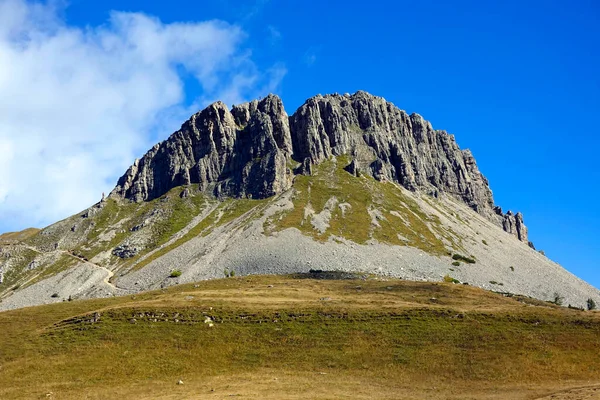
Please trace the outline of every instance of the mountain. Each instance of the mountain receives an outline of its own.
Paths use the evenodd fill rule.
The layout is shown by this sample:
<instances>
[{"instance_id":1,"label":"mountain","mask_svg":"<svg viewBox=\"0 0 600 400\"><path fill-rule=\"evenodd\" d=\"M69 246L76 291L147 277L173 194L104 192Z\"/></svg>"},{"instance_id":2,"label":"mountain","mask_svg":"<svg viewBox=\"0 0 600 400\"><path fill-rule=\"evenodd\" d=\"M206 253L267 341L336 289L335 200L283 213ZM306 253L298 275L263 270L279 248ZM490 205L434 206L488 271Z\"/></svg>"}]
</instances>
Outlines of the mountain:
<instances>
[{"instance_id":1,"label":"mountain","mask_svg":"<svg viewBox=\"0 0 600 400\"><path fill-rule=\"evenodd\" d=\"M487 179L481 174L470 151L460 149L451 135L444 131L437 131L418 114L409 115L384 99L360 91L352 96L331 95L311 98L289 118L280 99L272 94L261 100L236 106L230 110L221 102L215 103L194 116L166 141L154 146L141 160L137 160L121 178L112 194L138 202L157 198L176 186L198 184L200 190L233 197L262 199L283 193L291 187L292 181L288 160L295 160L303 164L293 173L311 175L311 166L320 164L334 156L347 156L351 162L345 168L355 176L364 173L378 180L395 182L412 191L418 191L437 197L442 192L462 201L474 210L516 236L522 241L527 242L527 233L521 214L503 213L494 203Z\"/></svg>"},{"instance_id":2,"label":"mountain","mask_svg":"<svg viewBox=\"0 0 600 400\"><path fill-rule=\"evenodd\" d=\"M590 299L600 302L600 292L533 249L521 213L504 212L494 203L492 193L470 150L461 150L452 135L434 128L418 114L409 115L385 99L361 91L354 94L317 96L309 99L290 117L279 98L273 95L229 108L218 101L190 118L166 140L154 146L126 171L110 194L92 207L20 240L0 244L2 310L75 298L112 296L234 274L279 274L317 270L360 271L412 280L455 281L501 292L520 294L582 307Z\"/></svg>"}]
</instances>

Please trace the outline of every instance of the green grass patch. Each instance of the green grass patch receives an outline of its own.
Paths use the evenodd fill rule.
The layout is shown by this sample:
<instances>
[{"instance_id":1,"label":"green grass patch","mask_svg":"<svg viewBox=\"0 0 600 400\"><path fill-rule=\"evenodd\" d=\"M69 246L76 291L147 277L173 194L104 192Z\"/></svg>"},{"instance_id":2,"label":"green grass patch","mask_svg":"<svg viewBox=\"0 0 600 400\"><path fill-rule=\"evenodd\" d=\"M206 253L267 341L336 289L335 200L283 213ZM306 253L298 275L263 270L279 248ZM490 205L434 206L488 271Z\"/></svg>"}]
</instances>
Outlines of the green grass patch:
<instances>
[{"instance_id":1,"label":"green grass patch","mask_svg":"<svg viewBox=\"0 0 600 400\"><path fill-rule=\"evenodd\" d=\"M445 232L438 217L426 215L415 201L403 193L401 188L392 183L379 182L368 176L355 177L343 169L350 161L349 157L341 156L336 159L325 161L315 166L313 176L296 176L293 185L295 193L293 199L294 209L276 216L266 223L265 231L280 230L294 227L317 240L326 241L332 236L345 238L361 244L373 239L387 244L412 246L433 254L442 255L446 253L445 247L439 236L448 237L452 242L453 236ZM322 213L327 202L335 198L337 202L330 212L329 226L323 234L313 228L308 210L312 209L316 213ZM383 216L373 225L369 209L374 210Z\"/></svg>"},{"instance_id":2,"label":"green grass patch","mask_svg":"<svg viewBox=\"0 0 600 400\"><path fill-rule=\"evenodd\" d=\"M39 233L40 229L34 228L28 228L24 230L17 232L9 232L0 234L0 242L16 242L14 241L20 242L24 241L34 236Z\"/></svg>"},{"instance_id":3,"label":"green grass patch","mask_svg":"<svg viewBox=\"0 0 600 400\"><path fill-rule=\"evenodd\" d=\"M4 275L3 283L0 286L0 292L6 292L9 288L14 291L16 286L21 287L22 282L37 272L34 270L30 271L26 271L27 266L35 259L38 253L28 248L20 249L19 253L14 257L18 257L19 261L14 264Z\"/></svg>"},{"instance_id":4,"label":"green grass patch","mask_svg":"<svg viewBox=\"0 0 600 400\"><path fill-rule=\"evenodd\" d=\"M82 245L75 248L76 253L88 259L92 258L103 251L111 250L126 239L131 233L131 229L140 223L152 210L153 203L137 203L126 201L120 201L110 198L105 201L103 206L94 214L79 223L86 224L77 229L84 230L86 226L91 226L88 232L86 240ZM115 231L110 240L101 240L102 234L106 234L112 230Z\"/></svg>"},{"instance_id":5,"label":"green grass patch","mask_svg":"<svg viewBox=\"0 0 600 400\"><path fill-rule=\"evenodd\" d=\"M121 262L124 265L130 265L149 252L167 242L175 234L188 225L195 216L201 213L204 208L209 204L203 195L198 193L183 198L179 195L185 187L172 188L167 194L148 202L137 203L108 199L107 203L98 215L94 216L95 226L93 234L88 236L87 244L92 243L89 250L85 248L78 249L78 252L89 259L100 252L113 249L131 235L132 228L141 224L144 220L149 219L153 221L149 226L141 228L151 230L150 241L142 251L133 257ZM93 241L93 237L114 229L118 226L111 241L98 243Z\"/></svg>"},{"instance_id":6,"label":"green grass patch","mask_svg":"<svg viewBox=\"0 0 600 400\"><path fill-rule=\"evenodd\" d=\"M257 210L266 204L269 200L237 199L227 199L222 202L217 204L213 201L202 205L196 204L196 207L214 207L214 209L185 234L170 244L162 248L157 250L134 265L134 270L138 270L144 267L153 261L164 255L195 237L209 235L215 228L226 224L253 210ZM202 210L197 209L192 211L199 214Z\"/></svg>"},{"instance_id":7,"label":"green grass patch","mask_svg":"<svg viewBox=\"0 0 600 400\"><path fill-rule=\"evenodd\" d=\"M229 199L223 208L223 212L221 218L216 222L215 227L222 226L230 222L239 218L245 214L249 212L267 204L270 199Z\"/></svg>"},{"instance_id":8,"label":"green grass patch","mask_svg":"<svg viewBox=\"0 0 600 400\"><path fill-rule=\"evenodd\" d=\"M175 234L187 226L195 216L199 214L202 210L204 205L203 200L203 196L199 195L182 198L177 194L181 191L181 188L176 188L160 198L153 201L164 214L152 225L153 239L148 248L152 249L166 243Z\"/></svg>"},{"instance_id":9,"label":"green grass patch","mask_svg":"<svg viewBox=\"0 0 600 400\"><path fill-rule=\"evenodd\" d=\"M200 235L205 236L205 233L212 227L216 220L216 216L218 212L218 208L211 212L197 224L193 227L184 235L172 243L162 248L155 251L135 264L133 269L138 270L144 267L153 261L164 255L195 237ZM145 254L149 251L145 251L140 256ZM139 260L139 257L135 258Z\"/></svg>"}]
</instances>

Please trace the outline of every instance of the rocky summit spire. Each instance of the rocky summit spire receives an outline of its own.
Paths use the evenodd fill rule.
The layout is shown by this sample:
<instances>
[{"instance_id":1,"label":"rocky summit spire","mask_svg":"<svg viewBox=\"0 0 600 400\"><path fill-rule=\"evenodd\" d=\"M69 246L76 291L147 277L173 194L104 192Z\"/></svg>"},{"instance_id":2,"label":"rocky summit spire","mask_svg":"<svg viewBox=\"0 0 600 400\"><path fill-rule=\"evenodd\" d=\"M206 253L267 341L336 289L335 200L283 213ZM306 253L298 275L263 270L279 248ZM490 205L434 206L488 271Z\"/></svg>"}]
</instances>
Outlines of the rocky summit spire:
<instances>
[{"instance_id":1,"label":"rocky summit spire","mask_svg":"<svg viewBox=\"0 0 600 400\"><path fill-rule=\"evenodd\" d=\"M210 191L219 196L266 198L283 192L291 188L294 172L288 167L290 158L302 164L294 173L310 174L311 167L333 156L347 155L351 160L347 170L354 174L363 173L380 180L394 181L410 190L437 196L443 193L463 202L475 211L527 244L527 231L521 214L503 213L495 206L487 180L481 173L470 150L460 150L453 136L444 131L436 130L418 114L409 115L384 99L361 91L354 94L317 96L309 99L289 118L280 99L273 95L228 109L219 101L191 117L181 128L165 141L156 145L141 159L136 161L119 180L111 195L138 201L146 201L160 196L175 186L197 184L202 191Z\"/></svg>"}]
</instances>

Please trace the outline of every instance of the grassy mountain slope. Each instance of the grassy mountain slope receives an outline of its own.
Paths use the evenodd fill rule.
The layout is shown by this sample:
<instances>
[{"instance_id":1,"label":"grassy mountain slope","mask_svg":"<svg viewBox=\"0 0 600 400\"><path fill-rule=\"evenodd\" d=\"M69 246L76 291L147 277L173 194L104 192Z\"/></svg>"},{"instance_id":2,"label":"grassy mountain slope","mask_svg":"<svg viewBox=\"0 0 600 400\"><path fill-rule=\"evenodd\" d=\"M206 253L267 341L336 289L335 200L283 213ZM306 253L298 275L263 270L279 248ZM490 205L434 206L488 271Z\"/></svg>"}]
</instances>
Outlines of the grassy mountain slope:
<instances>
[{"instance_id":1,"label":"grassy mountain slope","mask_svg":"<svg viewBox=\"0 0 600 400\"><path fill-rule=\"evenodd\" d=\"M16 232L9 232L0 234L0 243L15 241L22 241L27 239L33 236L39 232L39 229L35 228L29 228L22 231Z\"/></svg>"},{"instance_id":2,"label":"grassy mountain slope","mask_svg":"<svg viewBox=\"0 0 600 400\"><path fill-rule=\"evenodd\" d=\"M528 298L511 298L455 283L421 283L354 275L354 279L313 279L313 278L353 278L343 274L312 274L295 276L254 276L187 284L147 293L116 298L67 302L0 313L0 398L436 398L536 399L562 389L600 384L600 314L557 307Z\"/></svg>"}]
</instances>

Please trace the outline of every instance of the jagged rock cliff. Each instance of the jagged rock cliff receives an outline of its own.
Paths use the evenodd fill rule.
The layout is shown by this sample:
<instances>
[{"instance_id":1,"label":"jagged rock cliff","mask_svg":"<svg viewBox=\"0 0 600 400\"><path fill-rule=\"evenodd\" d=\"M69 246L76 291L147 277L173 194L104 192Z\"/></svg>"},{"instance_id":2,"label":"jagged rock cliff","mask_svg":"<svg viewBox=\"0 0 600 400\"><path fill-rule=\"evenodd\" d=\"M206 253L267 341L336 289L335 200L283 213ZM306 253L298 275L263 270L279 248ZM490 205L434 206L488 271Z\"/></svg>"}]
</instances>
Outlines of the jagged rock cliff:
<instances>
[{"instance_id":1,"label":"jagged rock cliff","mask_svg":"<svg viewBox=\"0 0 600 400\"><path fill-rule=\"evenodd\" d=\"M156 145L141 159L136 161L119 180L112 194L138 201L146 201L160 196L175 186L194 184L199 184L200 190L212 190L215 194L236 197L266 198L288 189L291 184L291 173L287 167L287 161L292 151L288 117L279 98L275 96L269 96L261 101L255 101L235 107L230 111L222 102L217 102L191 117L182 127L165 141Z\"/></svg>"},{"instance_id":2,"label":"jagged rock cliff","mask_svg":"<svg viewBox=\"0 0 600 400\"><path fill-rule=\"evenodd\" d=\"M136 161L119 180L111 195L138 201L146 201L160 196L175 186L195 184L203 191L211 191L218 196L266 198L290 189L294 173L310 174L313 166L333 156L347 155L351 160L346 170L354 174L368 174L379 180L395 181L411 191L420 191L436 197L443 193L461 201L523 242L528 243L527 231L521 214L502 213L499 207L495 207L487 179L481 174L470 151L460 149L453 136L444 131L436 130L418 114L409 115L384 99L361 91L351 95L319 95L309 99L289 118L280 99L273 95L228 109L223 103L217 102L196 114L168 139L156 145L141 159ZM288 167L290 159L299 162L300 166L294 172Z\"/></svg>"},{"instance_id":3,"label":"jagged rock cliff","mask_svg":"<svg viewBox=\"0 0 600 400\"><path fill-rule=\"evenodd\" d=\"M301 160L307 158L313 163L318 163L332 155L349 154L360 170L376 178L394 181L411 190L422 190L435 196L442 191L462 200L479 213L493 219L493 199L487 181L479 171L469 150L461 151L452 136L443 131L434 130L419 114L409 115L383 99L360 91L352 96L333 95L324 97L320 96L309 99L290 119L294 149L294 158Z\"/></svg>"}]
</instances>

